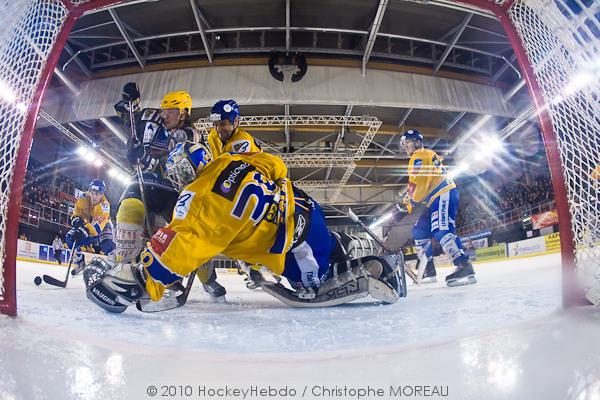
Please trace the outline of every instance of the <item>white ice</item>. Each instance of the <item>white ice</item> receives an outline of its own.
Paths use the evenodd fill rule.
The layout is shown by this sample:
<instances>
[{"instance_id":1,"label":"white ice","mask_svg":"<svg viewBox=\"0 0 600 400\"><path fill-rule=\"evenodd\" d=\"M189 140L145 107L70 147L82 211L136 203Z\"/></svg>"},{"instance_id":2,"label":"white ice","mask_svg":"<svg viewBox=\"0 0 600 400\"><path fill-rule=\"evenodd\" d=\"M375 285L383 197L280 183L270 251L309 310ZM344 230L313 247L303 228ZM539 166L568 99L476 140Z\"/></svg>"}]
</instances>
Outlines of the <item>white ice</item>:
<instances>
[{"instance_id":1,"label":"white ice","mask_svg":"<svg viewBox=\"0 0 600 400\"><path fill-rule=\"evenodd\" d=\"M213 304L199 286L194 289L185 308L147 315L132 307L123 314L108 314L87 300L81 278L72 279L66 289L34 285L33 277L46 273L62 279L66 268L20 261L17 266L18 318L0 317L0 399L69 399L244 398L227 391L211 397L208 389L246 389L251 387L296 390L296 397L247 395L245 399L272 398L338 398L358 399L358 389L382 389L385 396L372 395L360 398L539 399L600 399L600 310L589 308L562 310L560 289L560 254L476 265L478 284L448 289L441 282L450 269L439 269L440 283L418 287L409 286L409 295L392 306L366 302L325 309L291 309L262 292L252 292L244 287L240 275L220 272L219 281L228 289L227 304ZM147 394L150 384L159 390L154 398ZM448 396L427 396L435 389ZM403 392L390 392L390 388L404 387Z\"/></svg>"}]
</instances>

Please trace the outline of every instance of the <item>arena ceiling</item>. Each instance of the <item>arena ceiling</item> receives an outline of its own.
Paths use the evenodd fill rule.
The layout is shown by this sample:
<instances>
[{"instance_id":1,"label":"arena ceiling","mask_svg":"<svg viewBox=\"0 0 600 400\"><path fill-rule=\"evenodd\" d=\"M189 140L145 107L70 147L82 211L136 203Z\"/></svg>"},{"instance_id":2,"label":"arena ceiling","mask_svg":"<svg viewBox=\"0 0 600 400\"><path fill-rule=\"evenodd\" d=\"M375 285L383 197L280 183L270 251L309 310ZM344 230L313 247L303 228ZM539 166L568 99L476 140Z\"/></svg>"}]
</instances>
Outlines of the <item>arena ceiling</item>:
<instances>
[{"instance_id":1,"label":"arena ceiling","mask_svg":"<svg viewBox=\"0 0 600 400\"><path fill-rule=\"evenodd\" d=\"M109 80L128 75L164 71L174 74L185 69L216 69L234 66L260 66L267 71L270 55L305 55L308 68L305 80L319 68L349 68L358 72L355 82L379 71L445 79L439 87L445 87L448 82L469 82L498 90L510 113L486 113L458 107L434 107L420 103L418 97L408 106L363 102L360 96L345 104L329 101L318 104L301 100L287 104L275 95L272 104L240 103L243 116L321 115L338 116L373 116L383 122L342 188L336 186L348 168L308 164L311 158L352 155L365 139L365 129L326 125L305 126L265 125L248 128L263 144L265 150L279 154L306 154L307 164L290 167L292 179L304 182L315 198L325 204L329 218L340 217L345 206L350 204L361 216L373 216L397 199L404 186L406 157L399 147L399 137L403 130L416 127L425 134L428 144L444 155L446 164L452 165L457 139L484 129L515 129L514 121L525 116L531 105L511 45L499 22L489 13L446 0L411 1L393 0L197 0L149 0L128 2L87 13L78 20L60 57L48 99L42 107L52 115L51 101L64 103L62 96L70 96L74 105L82 94L73 94L97 80ZM108 115L81 118L57 118L61 124L86 143L95 143L118 162L124 163L123 135L108 128L117 119ZM62 137L57 129L41 119L38 131ZM193 118L204 118L209 112L208 102L193 109ZM476 92L454 93L459 98L476 96ZM214 93L214 101L222 97Z\"/></svg>"}]
</instances>

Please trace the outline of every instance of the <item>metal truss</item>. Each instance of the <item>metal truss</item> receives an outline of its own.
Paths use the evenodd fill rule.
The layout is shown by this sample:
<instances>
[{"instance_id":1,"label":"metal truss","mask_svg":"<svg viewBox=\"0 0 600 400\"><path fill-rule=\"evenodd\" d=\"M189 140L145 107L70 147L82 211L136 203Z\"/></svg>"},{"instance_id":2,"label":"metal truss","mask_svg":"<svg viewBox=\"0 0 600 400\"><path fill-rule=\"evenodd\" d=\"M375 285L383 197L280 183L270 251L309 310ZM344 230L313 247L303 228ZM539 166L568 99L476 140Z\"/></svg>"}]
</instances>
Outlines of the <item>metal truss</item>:
<instances>
[{"instance_id":1,"label":"metal truss","mask_svg":"<svg viewBox=\"0 0 600 400\"><path fill-rule=\"evenodd\" d=\"M89 152L93 153L97 158L102 160L104 164L123 172L123 167L111 159L102 155L100 152L94 149L87 143L82 140L74 134L68 129L47 113L40 108L39 115L60 131L63 134L74 142L78 144L87 148ZM131 173L126 172L127 176Z\"/></svg>"},{"instance_id":2,"label":"metal truss","mask_svg":"<svg viewBox=\"0 0 600 400\"><path fill-rule=\"evenodd\" d=\"M71 44L77 44L80 49L75 52L70 51L71 57L63 66L63 70L73 59L78 59L78 63L83 61L79 56L87 53L85 69L94 70L135 62L143 66L146 62L193 56L205 56L211 64L215 55L222 55L246 53L262 53L274 51L350 55L362 58L362 72L365 73L367 63L371 56L394 60L402 60L430 64L438 70L441 65L435 48L443 47L446 53L443 61L444 65L472 72L492 74L492 64L497 63L506 64L517 72L516 68L500 53L487 52L477 48L420 37L379 32L388 0L380 0L378 9L369 30L335 28L331 27L290 26L290 2L286 0L286 20L284 26L226 27L212 27L200 10L195 0L189 0L196 23L196 29L145 36L129 37L123 28L126 24L118 18L111 7L100 9L110 12L124 39L88 47L77 39L109 39L113 37L84 32L108 24L102 23L73 31L74 35L70 38ZM308 33L313 34L312 47L296 47L292 45L294 33ZM447 2L430 0L428 3L438 6L456 8L469 14L476 14L492 18L494 16L474 9L461 6L445 4ZM277 46L265 46L265 36L270 32L284 32L286 41ZM350 39L363 41L367 44L364 49L346 49L340 44ZM249 46L241 45L240 35L245 33L260 34L260 46L256 40L247 41ZM464 28L481 30L505 40L508 47L508 41L505 36L483 28L469 26L467 21ZM337 46L325 47L326 40L322 40L325 36L329 38L331 34L338 34ZM373 52L374 44L378 41L387 41L387 52ZM187 49L177 45L172 45L172 41L185 41ZM157 54L149 52L149 48L164 48L163 52ZM404 42L408 46L392 46L392 42ZM133 53L133 57L123 50L124 44ZM137 3L133 1L119 6ZM233 46L225 44L229 41L233 42ZM470 57L464 57L464 52L468 53Z\"/></svg>"},{"instance_id":3,"label":"metal truss","mask_svg":"<svg viewBox=\"0 0 600 400\"><path fill-rule=\"evenodd\" d=\"M378 118L370 116L328 115L278 115L274 116L246 116L240 117L239 127L290 126L315 126L366 127L367 131L358 147L350 150L349 154L329 153L282 153L278 154L284 161L288 167L331 167L346 168L341 180L336 182L332 181L320 181L321 184L312 186L311 189L320 189L334 185L339 188L334 195L333 200L337 197L356 167L356 162L361 160L382 123ZM207 136L213 124L207 119L200 119L195 123L195 127Z\"/></svg>"}]
</instances>

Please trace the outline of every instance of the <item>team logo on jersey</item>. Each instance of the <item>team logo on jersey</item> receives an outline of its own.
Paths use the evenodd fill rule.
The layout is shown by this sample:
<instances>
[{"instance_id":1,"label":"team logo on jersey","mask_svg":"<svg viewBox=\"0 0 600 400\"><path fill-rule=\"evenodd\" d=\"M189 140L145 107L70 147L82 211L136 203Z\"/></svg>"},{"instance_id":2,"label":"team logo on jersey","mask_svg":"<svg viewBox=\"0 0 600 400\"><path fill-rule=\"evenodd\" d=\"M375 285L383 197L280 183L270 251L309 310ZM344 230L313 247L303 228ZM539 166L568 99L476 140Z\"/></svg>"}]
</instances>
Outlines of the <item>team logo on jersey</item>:
<instances>
[{"instance_id":1,"label":"team logo on jersey","mask_svg":"<svg viewBox=\"0 0 600 400\"><path fill-rule=\"evenodd\" d=\"M232 142L231 147L232 145L232 152L237 153L243 153L250 152L251 146L250 141L246 140L237 140L239 141Z\"/></svg>"},{"instance_id":2,"label":"team logo on jersey","mask_svg":"<svg viewBox=\"0 0 600 400\"><path fill-rule=\"evenodd\" d=\"M191 204L193 199L195 195L195 192L184 190L179 197L176 204L173 214L173 219L185 219L190 209Z\"/></svg>"},{"instance_id":3,"label":"team logo on jersey","mask_svg":"<svg viewBox=\"0 0 600 400\"><path fill-rule=\"evenodd\" d=\"M232 161L219 175L212 189L213 192L231 201L233 201L242 181L251 172L255 170L255 167L243 161Z\"/></svg>"},{"instance_id":4,"label":"team logo on jersey","mask_svg":"<svg viewBox=\"0 0 600 400\"><path fill-rule=\"evenodd\" d=\"M306 225L306 221L303 215L300 214L296 222L296 225L293 238L293 244L295 244L302 235L304 232Z\"/></svg>"}]
</instances>

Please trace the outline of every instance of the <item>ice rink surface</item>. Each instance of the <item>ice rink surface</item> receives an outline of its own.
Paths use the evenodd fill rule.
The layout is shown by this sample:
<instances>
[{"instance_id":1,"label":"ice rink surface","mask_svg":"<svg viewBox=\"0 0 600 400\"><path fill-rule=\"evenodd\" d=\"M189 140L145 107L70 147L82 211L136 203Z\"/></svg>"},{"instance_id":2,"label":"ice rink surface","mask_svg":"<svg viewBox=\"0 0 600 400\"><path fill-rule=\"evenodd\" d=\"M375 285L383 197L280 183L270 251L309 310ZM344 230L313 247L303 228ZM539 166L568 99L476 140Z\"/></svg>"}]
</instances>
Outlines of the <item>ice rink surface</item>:
<instances>
[{"instance_id":1,"label":"ice rink surface","mask_svg":"<svg viewBox=\"0 0 600 400\"><path fill-rule=\"evenodd\" d=\"M600 399L600 310L591 308L561 310L560 277L560 254L476 265L478 285L447 289L442 282L449 269L439 269L439 283L418 287L410 285L408 297L391 306L366 301L325 309L292 309L265 294L245 289L241 276L234 273L219 273L219 281L228 289L227 304L213 304L197 283L184 308L154 314L142 313L132 307L122 314L108 314L86 299L81 277L74 278L66 289L34 285L33 277L46 273L63 280L66 268L26 262L17 262L18 318L0 317L0 399L85 399L216 398L259 399L263 398L352 399L366 399L389 398L510 399ZM272 392L238 392L231 391L268 389Z\"/></svg>"}]
</instances>

